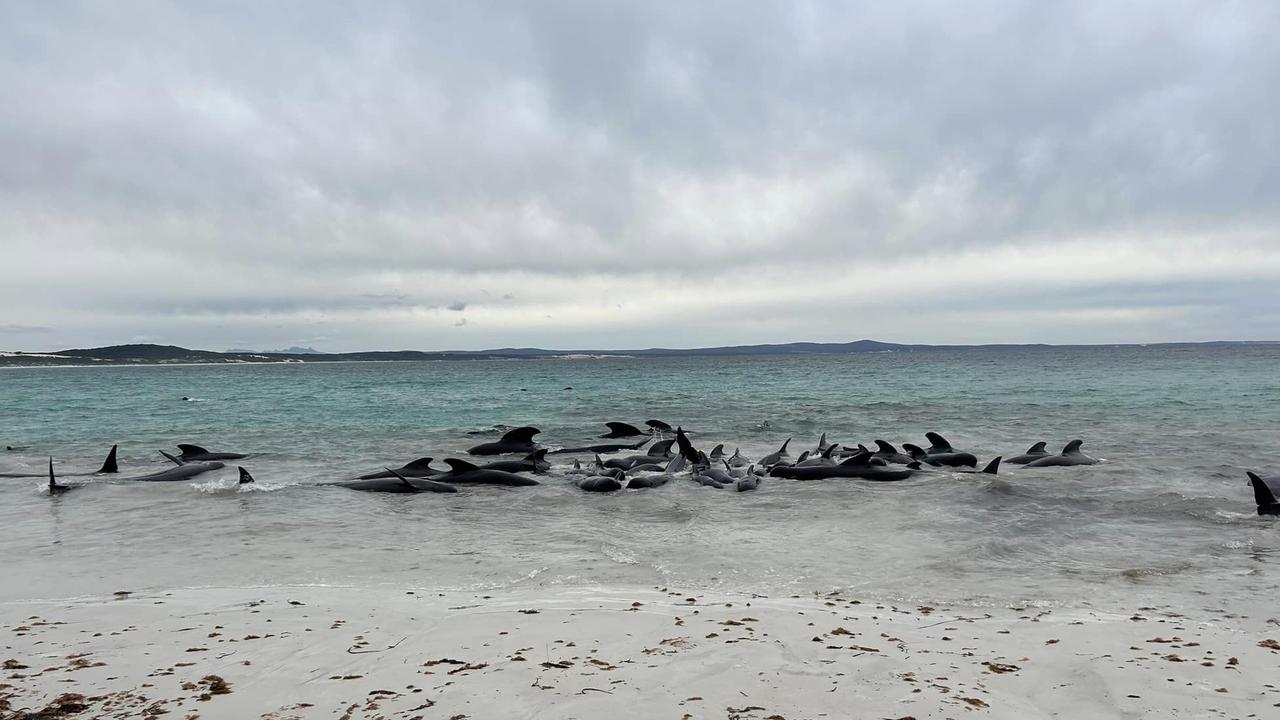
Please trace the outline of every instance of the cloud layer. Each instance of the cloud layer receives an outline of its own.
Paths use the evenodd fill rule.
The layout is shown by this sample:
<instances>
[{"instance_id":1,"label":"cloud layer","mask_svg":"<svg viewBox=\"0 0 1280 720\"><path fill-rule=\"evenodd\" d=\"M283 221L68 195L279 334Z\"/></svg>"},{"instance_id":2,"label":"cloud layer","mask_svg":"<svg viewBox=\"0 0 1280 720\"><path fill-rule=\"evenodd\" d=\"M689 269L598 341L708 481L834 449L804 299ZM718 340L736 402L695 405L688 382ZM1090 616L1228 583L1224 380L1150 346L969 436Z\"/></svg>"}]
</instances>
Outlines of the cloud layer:
<instances>
[{"instance_id":1,"label":"cloud layer","mask_svg":"<svg viewBox=\"0 0 1280 720\"><path fill-rule=\"evenodd\" d=\"M45 349L144 340L213 348L313 344L324 349L677 346L870 337L911 342L1090 342L1280 338L1280 100L1280 6L1273 3L733 3L410 3L78 4L9 3L0 8L0 96L13 100L0 115L0 342L8 349Z\"/></svg>"}]
</instances>

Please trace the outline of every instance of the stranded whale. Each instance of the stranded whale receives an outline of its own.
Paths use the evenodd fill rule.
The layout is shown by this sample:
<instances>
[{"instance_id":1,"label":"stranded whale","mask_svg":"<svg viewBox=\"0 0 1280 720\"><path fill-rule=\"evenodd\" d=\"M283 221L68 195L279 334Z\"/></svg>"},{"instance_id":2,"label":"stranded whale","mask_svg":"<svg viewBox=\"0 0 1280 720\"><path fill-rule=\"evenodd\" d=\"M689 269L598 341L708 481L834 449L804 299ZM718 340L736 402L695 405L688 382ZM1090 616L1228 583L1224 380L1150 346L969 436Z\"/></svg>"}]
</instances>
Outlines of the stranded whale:
<instances>
[{"instance_id":1,"label":"stranded whale","mask_svg":"<svg viewBox=\"0 0 1280 720\"><path fill-rule=\"evenodd\" d=\"M1084 441L1077 439L1068 443L1059 455L1051 455L1031 461L1024 466L1028 468L1064 466L1090 465L1097 464L1098 460L1083 454L1080 449Z\"/></svg>"}]
</instances>

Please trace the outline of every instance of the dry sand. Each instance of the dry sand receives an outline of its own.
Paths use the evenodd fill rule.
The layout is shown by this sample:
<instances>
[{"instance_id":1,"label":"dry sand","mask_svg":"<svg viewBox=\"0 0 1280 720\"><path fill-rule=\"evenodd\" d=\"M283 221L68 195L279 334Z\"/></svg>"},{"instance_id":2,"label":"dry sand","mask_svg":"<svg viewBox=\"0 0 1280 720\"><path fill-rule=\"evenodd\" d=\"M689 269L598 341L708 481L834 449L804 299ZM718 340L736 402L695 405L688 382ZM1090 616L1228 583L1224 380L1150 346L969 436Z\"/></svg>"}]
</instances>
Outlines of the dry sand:
<instances>
[{"instance_id":1,"label":"dry sand","mask_svg":"<svg viewBox=\"0 0 1280 720\"><path fill-rule=\"evenodd\" d=\"M338 718L346 720L369 718L621 718L795 720L806 718L1280 718L1280 626L1266 617L1231 617L1218 612L1140 608L1125 614L1102 614L1083 609L897 607L841 595L794 597L711 596L658 589L550 589L440 594L412 589L293 588L187 589L156 595L0 604L1 718Z\"/></svg>"}]
</instances>

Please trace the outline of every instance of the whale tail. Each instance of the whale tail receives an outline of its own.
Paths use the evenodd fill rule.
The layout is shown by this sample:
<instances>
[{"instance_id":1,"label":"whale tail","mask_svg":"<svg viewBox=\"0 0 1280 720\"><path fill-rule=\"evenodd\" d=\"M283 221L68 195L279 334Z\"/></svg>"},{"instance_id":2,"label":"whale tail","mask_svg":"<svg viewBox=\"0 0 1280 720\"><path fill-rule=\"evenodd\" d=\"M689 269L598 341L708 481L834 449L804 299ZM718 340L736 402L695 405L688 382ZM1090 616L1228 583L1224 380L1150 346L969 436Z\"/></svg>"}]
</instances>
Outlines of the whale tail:
<instances>
[{"instance_id":1,"label":"whale tail","mask_svg":"<svg viewBox=\"0 0 1280 720\"><path fill-rule=\"evenodd\" d=\"M680 454L684 455L691 464L697 464L702 460L699 454L693 447L681 427L676 429L676 442L679 448Z\"/></svg>"},{"instance_id":2,"label":"whale tail","mask_svg":"<svg viewBox=\"0 0 1280 720\"><path fill-rule=\"evenodd\" d=\"M994 475L998 474L999 467L1003 456L996 456L987 466L983 468L982 473Z\"/></svg>"},{"instance_id":3,"label":"whale tail","mask_svg":"<svg viewBox=\"0 0 1280 720\"><path fill-rule=\"evenodd\" d=\"M1280 505L1270 488L1258 475L1252 472L1247 472L1251 484L1253 488L1256 503L1261 514L1264 509L1269 508L1273 511L1271 515L1280 512Z\"/></svg>"},{"instance_id":4,"label":"whale tail","mask_svg":"<svg viewBox=\"0 0 1280 720\"><path fill-rule=\"evenodd\" d=\"M669 440L662 440L653 444L649 449L647 454L652 456L666 458L669 454L671 446L675 443L675 439Z\"/></svg>"},{"instance_id":5,"label":"whale tail","mask_svg":"<svg viewBox=\"0 0 1280 720\"><path fill-rule=\"evenodd\" d=\"M117 454L118 445L113 445L110 450L100 470L96 472L101 474L112 473L118 473Z\"/></svg>"},{"instance_id":6,"label":"whale tail","mask_svg":"<svg viewBox=\"0 0 1280 720\"><path fill-rule=\"evenodd\" d=\"M239 475L238 484L242 485L254 483L255 480L251 474L244 467L238 466L237 468Z\"/></svg>"},{"instance_id":7,"label":"whale tail","mask_svg":"<svg viewBox=\"0 0 1280 720\"><path fill-rule=\"evenodd\" d=\"M544 471L544 465L549 466L545 459L548 449L541 448L529 454L524 459L533 464L533 470L535 474L542 474Z\"/></svg>"},{"instance_id":8,"label":"whale tail","mask_svg":"<svg viewBox=\"0 0 1280 720\"><path fill-rule=\"evenodd\" d=\"M668 474L674 474L683 471L688 464L686 458L682 455L677 455L668 462L665 471Z\"/></svg>"}]
</instances>

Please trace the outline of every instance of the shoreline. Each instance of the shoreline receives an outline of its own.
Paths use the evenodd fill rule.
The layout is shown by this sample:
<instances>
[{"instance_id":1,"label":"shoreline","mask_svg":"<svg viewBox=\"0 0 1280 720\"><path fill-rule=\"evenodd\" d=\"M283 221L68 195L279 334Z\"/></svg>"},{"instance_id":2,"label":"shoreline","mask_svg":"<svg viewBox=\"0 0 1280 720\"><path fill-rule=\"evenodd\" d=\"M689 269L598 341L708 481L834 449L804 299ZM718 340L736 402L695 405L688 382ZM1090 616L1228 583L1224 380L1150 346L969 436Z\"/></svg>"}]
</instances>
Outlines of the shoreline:
<instances>
[{"instance_id":1,"label":"shoreline","mask_svg":"<svg viewBox=\"0 0 1280 720\"><path fill-rule=\"evenodd\" d=\"M1273 673L1280 660L1280 629L1273 620L1182 608L1134 608L1129 615L1078 608L905 607L862 600L851 594L770 597L719 593L685 593L673 588L546 588L444 593L412 588L297 587L184 589L141 595L0 603L4 669L0 682L0 716L10 719L61 706L64 717L270 718L482 718L499 717L596 718L619 713L626 717L780 719L827 717L1096 717L1248 715L1280 704Z\"/></svg>"}]
</instances>

